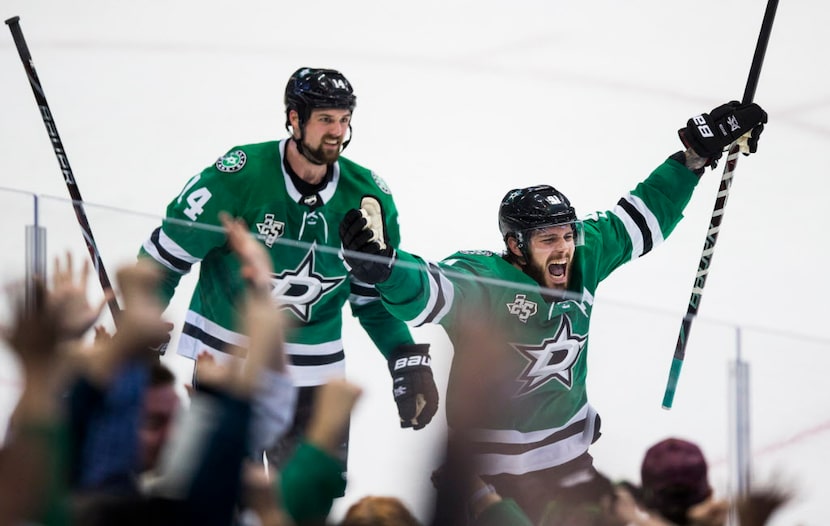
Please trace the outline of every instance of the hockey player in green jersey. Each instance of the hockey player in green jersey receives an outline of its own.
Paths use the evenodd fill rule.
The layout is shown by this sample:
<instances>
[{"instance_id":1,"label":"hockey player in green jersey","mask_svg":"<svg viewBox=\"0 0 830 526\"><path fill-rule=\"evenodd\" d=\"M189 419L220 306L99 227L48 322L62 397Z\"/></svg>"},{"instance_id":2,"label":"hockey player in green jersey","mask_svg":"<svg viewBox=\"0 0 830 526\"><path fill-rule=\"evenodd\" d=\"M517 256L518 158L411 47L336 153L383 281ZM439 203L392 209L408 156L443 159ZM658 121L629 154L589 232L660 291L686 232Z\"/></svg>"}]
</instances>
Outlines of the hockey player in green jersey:
<instances>
[{"instance_id":1,"label":"hockey player in green jersey","mask_svg":"<svg viewBox=\"0 0 830 526\"><path fill-rule=\"evenodd\" d=\"M502 399L478 403L477 415L459 414L460 401L453 398L454 378L464 378L458 353L454 356L447 392L447 415L451 430L459 420L467 425L480 476L503 496L514 498L536 524L546 505L565 487L573 495L573 486L585 484L585 495L591 495L591 479L598 479L588 448L600 435L600 419L588 401L586 390L588 331L595 292L600 282L623 264L644 255L663 242L678 223L705 167L714 165L725 147L741 137L746 153L754 152L767 115L757 104L742 105L733 101L691 119L679 133L687 149L670 156L609 211L594 213L580 221L565 195L548 184L512 190L502 199L498 223L506 246L503 255L487 251L460 251L435 264L385 243L394 233L394 221L390 221L385 204L369 196L344 216L340 229L345 259L359 279L374 284L391 313L412 324L436 323L442 325L455 346L462 336L466 320L472 317L504 334L506 344L497 366L505 379L488 391Z\"/></svg>"},{"instance_id":2,"label":"hockey player in green jersey","mask_svg":"<svg viewBox=\"0 0 830 526\"><path fill-rule=\"evenodd\" d=\"M419 429L429 423L437 410L438 396L431 371L427 344L415 344L405 323L389 314L372 285L350 278L339 256L338 222L363 194L377 195L387 213L390 246L399 245L398 215L390 190L382 179L373 172L340 155L351 139L351 119L356 100L350 83L338 70L299 68L290 78L285 89L286 127L291 136L283 140L234 147L186 183L183 190L167 206L166 219L142 245L139 256L155 259L164 269L163 300L169 301L182 276L199 262L200 273L181 332L178 353L193 360L204 351L223 358L231 346L245 347L246 338L237 326L239 296L244 289L237 262L218 226L220 211L244 220L270 252L274 269L272 295L288 314L290 329L286 335L285 351L290 359L289 376L297 391L283 388L287 378L274 374L254 408L272 426L259 434L261 446L268 447L276 464L285 456L304 429L316 388L330 379L345 375L344 352L341 336L343 308L346 302L390 365L401 426ZM274 436L281 434L288 423L291 428L278 447L268 446ZM399 358L414 358L418 364L394 369ZM344 460L348 445L344 436ZM198 370L193 373L198 388Z\"/></svg>"}]
</instances>

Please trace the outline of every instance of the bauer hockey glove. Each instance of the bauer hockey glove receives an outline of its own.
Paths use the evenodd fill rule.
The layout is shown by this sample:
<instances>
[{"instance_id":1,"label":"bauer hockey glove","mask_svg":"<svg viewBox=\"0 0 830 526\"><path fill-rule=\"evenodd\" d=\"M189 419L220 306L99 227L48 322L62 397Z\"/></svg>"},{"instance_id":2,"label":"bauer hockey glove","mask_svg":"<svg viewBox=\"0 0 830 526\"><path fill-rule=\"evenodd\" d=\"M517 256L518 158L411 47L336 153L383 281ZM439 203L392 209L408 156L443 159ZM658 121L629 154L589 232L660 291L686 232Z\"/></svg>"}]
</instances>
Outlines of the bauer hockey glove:
<instances>
[{"instance_id":1,"label":"bauer hockey glove","mask_svg":"<svg viewBox=\"0 0 830 526\"><path fill-rule=\"evenodd\" d=\"M701 157L706 159L706 166L715 167L718 159L722 156L723 150L732 143L739 140L741 152L747 155L756 151L759 137L767 120L767 113L755 103L743 104L737 101L731 101L713 109L710 113L703 113L688 120L686 127L678 130L679 137L685 146L692 149Z\"/></svg>"},{"instance_id":2,"label":"bauer hockey glove","mask_svg":"<svg viewBox=\"0 0 830 526\"><path fill-rule=\"evenodd\" d=\"M398 409L402 429L411 427L417 430L423 428L430 422L437 411L439 396L430 365L431 359L428 353L429 344L401 345L394 349L388 358L388 367L393 379L393 393Z\"/></svg>"},{"instance_id":3,"label":"bauer hockey glove","mask_svg":"<svg viewBox=\"0 0 830 526\"><path fill-rule=\"evenodd\" d=\"M386 281L391 273L395 257L395 252L388 239L385 226L385 216L379 201L374 196L364 196L361 201L361 208L349 210L340 224L339 231L343 250L342 255L347 266L354 277L368 284L374 284Z\"/></svg>"}]
</instances>

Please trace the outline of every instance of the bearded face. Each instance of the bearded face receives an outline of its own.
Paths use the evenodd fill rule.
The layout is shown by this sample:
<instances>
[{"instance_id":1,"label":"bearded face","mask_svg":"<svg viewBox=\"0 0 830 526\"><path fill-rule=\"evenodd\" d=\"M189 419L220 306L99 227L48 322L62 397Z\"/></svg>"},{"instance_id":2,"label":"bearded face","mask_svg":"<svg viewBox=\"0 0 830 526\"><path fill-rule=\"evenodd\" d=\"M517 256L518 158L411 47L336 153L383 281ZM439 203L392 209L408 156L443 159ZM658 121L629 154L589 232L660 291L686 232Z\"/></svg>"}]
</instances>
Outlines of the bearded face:
<instances>
[{"instance_id":1,"label":"bearded face","mask_svg":"<svg viewBox=\"0 0 830 526\"><path fill-rule=\"evenodd\" d=\"M316 109L311 112L308 121L304 124L302 141L303 151L310 159L320 164L331 164L337 161L342 150L343 142L347 139L351 117L351 111L346 109Z\"/></svg>"},{"instance_id":2,"label":"bearded face","mask_svg":"<svg viewBox=\"0 0 830 526\"><path fill-rule=\"evenodd\" d=\"M527 244L527 260L523 270L543 287L553 289L567 289L576 244L574 231L571 225L558 225L535 230L529 234Z\"/></svg>"}]
</instances>

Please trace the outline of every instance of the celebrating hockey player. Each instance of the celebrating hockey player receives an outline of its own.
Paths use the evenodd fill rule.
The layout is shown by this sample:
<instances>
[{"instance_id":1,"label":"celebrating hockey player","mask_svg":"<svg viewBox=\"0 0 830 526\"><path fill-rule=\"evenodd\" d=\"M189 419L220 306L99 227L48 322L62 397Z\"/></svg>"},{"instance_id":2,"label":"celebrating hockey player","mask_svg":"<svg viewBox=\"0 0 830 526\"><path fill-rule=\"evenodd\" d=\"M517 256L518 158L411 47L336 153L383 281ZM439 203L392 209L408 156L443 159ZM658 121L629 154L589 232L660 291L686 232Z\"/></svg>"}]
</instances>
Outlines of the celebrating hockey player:
<instances>
[{"instance_id":1,"label":"celebrating hockey player","mask_svg":"<svg viewBox=\"0 0 830 526\"><path fill-rule=\"evenodd\" d=\"M388 309L401 319L415 324L434 323L441 324L454 344L463 337L464 322L472 317L504 334L506 343L500 363L486 362L507 376L504 385L493 385L489 392L504 398L496 403L479 403L478 415L459 414L455 408L465 404L453 399L453 378L470 378L456 368L475 361L454 358L447 392L447 412L450 428L459 421L469 428L472 450L478 455L477 470L484 481L493 485L501 496L515 498L536 525L548 503L562 493L584 495L595 503L592 481L599 486L589 447L600 435L600 419L587 400L586 388L588 327L597 285L623 264L644 255L663 242L677 225L705 167L714 165L726 146L739 139L745 155L754 152L767 115L758 105L732 102L690 119L679 133L686 149L673 154L611 209L580 220L566 196L552 186L540 185L508 191L499 208L499 225L506 248L502 254L485 251L460 251L437 264L394 248L395 222L387 203L369 196L344 216L339 229L346 261L357 278L375 285Z\"/></svg>"},{"instance_id":2,"label":"celebrating hockey player","mask_svg":"<svg viewBox=\"0 0 830 526\"><path fill-rule=\"evenodd\" d=\"M167 207L166 219L143 244L139 256L155 259L165 270L162 295L168 302L182 276L200 262L200 273L179 340L178 354L194 359L204 350L221 359L231 346L245 347L246 338L237 326L239 295L244 291L236 257L225 245L225 235L217 229L221 210L243 220L267 247L273 263L272 296L290 315L285 350L290 359L289 376L296 388L293 400L285 398L285 376L274 374L262 392L256 409L261 416L269 414L275 436L284 422L291 428L278 445L269 449L269 457L278 466L305 427L315 390L331 378L345 376L343 343L341 337L342 309L346 302L390 365L401 426L419 429L428 424L437 410L438 396L430 367L427 344L415 344L405 324L389 314L372 285L351 279L338 256L340 245L337 228L345 212L365 193L377 196L385 211L388 246L397 247L399 240L398 214L388 186L376 173L340 156L351 139L351 119L357 101L350 83L339 71L303 67L289 78L285 91L286 129L291 137L281 140L234 147L190 180ZM418 357L417 365L394 368L401 357ZM344 462L347 450L347 435L342 446ZM194 382L198 389L198 371L194 371Z\"/></svg>"}]
</instances>

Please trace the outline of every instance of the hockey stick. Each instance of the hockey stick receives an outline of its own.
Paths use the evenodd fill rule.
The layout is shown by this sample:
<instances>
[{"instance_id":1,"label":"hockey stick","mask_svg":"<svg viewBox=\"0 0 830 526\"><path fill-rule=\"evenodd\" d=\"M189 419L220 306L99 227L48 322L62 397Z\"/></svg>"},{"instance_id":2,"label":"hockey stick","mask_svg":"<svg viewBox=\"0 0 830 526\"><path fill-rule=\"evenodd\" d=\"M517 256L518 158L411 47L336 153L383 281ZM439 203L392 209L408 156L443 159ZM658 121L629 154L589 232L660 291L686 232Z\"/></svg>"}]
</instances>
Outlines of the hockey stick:
<instances>
[{"instance_id":1,"label":"hockey stick","mask_svg":"<svg viewBox=\"0 0 830 526\"><path fill-rule=\"evenodd\" d=\"M101 257L96 245L83 205L83 201L54 120L37 74L35 70L30 52L20 26L18 15L4 21L10 30L25 70L51 143L73 203L75 214L82 231L83 237L97 273L102 288L105 294L113 290ZM108 305L113 318L116 323L121 310L115 297L111 294Z\"/></svg>"},{"instance_id":2,"label":"hockey stick","mask_svg":"<svg viewBox=\"0 0 830 526\"><path fill-rule=\"evenodd\" d=\"M697 314L702 296L724 212L731 186L734 171L736 167L740 149L737 141L730 145L720 185L703 248L686 314L682 320L662 404L663 409L671 409L678 382L692 323ZM777 7L779 0L768 0L742 101L745 104L753 101L759 78Z\"/></svg>"}]
</instances>

